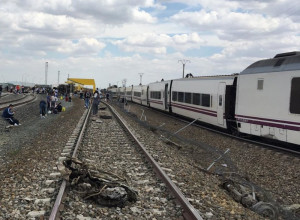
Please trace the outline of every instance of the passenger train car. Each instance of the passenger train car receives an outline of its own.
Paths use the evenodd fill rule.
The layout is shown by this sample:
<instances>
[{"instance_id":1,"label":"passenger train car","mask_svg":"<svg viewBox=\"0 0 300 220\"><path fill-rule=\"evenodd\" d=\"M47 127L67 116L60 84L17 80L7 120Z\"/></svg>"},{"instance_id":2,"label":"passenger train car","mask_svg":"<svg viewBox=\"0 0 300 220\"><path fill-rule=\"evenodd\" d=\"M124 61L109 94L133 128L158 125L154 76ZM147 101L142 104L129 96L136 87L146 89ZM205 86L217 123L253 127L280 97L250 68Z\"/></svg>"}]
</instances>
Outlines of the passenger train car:
<instances>
[{"instance_id":1,"label":"passenger train car","mask_svg":"<svg viewBox=\"0 0 300 220\"><path fill-rule=\"evenodd\" d=\"M289 52L289 53L277 54L274 58L258 61L252 64L239 74L227 76L185 78L152 83L144 86L131 86L131 93L126 93L126 98L131 101L157 109L194 119L235 132L260 136L285 142L300 145L300 52ZM130 87L126 87L126 91L130 91Z\"/></svg>"}]
</instances>

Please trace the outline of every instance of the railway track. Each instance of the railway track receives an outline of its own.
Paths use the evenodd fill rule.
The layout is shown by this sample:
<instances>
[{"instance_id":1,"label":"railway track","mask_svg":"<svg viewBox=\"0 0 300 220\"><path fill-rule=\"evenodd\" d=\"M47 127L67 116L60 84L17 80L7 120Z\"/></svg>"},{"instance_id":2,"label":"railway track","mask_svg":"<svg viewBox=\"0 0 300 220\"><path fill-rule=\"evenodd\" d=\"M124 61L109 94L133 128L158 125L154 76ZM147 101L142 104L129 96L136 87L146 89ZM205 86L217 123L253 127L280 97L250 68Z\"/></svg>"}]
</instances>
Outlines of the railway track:
<instances>
[{"instance_id":1,"label":"railway track","mask_svg":"<svg viewBox=\"0 0 300 220\"><path fill-rule=\"evenodd\" d=\"M153 111L149 111L139 105L130 105L126 106L122 105L119 111L128 122L132 120L131 125L135 129L137 133L144 136L144 143L154 143L154 140L150 140L150 135L146 136L139 133L147 133L141 131L141 127L151 131L157 136L161 136L160 140L168 144L156 143L147 147L153 155L157 155L161 164L166 157L173 157L174 154L180 154L173 159L173 165L171 159L166 161L164 167L170 167L172 170L172 180L177 181L186 195L190 195L189 198L193 205L203 213L210 213L209 209L203 207L213 207L213 214L226 219L233 217L223 210L216 211L216 207L224 207L224 203L219 201L220 197L227 203L231 203L230 207L236 206L229 199L217 190L213 188L213 185L222 185L222 179L219 183L215 179L194 171L190 170L189 165L201 170L205 173L210 172L226 177L229 173L240 173L239 181L248 182L243 177L250 178L252 182L246 183L259 190L265 191L262 193L268 195L268 188L273 194L282 198L288 198L291 193L289 184L297 188L297 184L293 183L287 183L286 179L293 179L296 174L292 172L281 173L283 167L290 170L291 165L295 166L299 161L295 155L278 152L274 153L274 150L269 150L247 142L225 137L201 130L190 127L186 128L190 121L181 121L184 123L179 123L177 118L170 119L160 116L161 112ZM241 217L244 219L260 219L248 213ZM188 176L181 172L183 167L186 173L195 173L195 176ZM292 214L288 213L288 218L282 219L298 219ZM203 195L212 203L201 202ZM194 189L198 184L207 189L205 190L198 187L198 193ZM266 183L274 179L281 184ZM184 157L187 157L186 165L183 164ZM239 209L237 206L234 211L237 215ZM274 205L281 209L279 203ZM269 201L273 203L272 195ZM187 186L187 182L194 183ZM287 186L282 188L282 183ZM293 203L298 203L296 198ZM208 181L211 185L206 185ZM162 146L154 146L158 144ZM169 149L174 147L174 150Z\"/></svg>"},{"instance_id":2,"label":"railway track","mask_svg":"<svg viewBox=\"0 0 300 220\"><path fill-rule=\"evenodd\" d=\"M120 117L117 112L111 109L114 116L112 119L103 119L95 118L89 119L89 113L87 113L78 125L64 151L63 156L59 161L67 159L63 157L72 152L72 157L78 157L79 159L95 169L100 168L106 173L112 173L114 181L117 176L124 180L123 175L127 178L126 184L135 188L138 192L138 201L122 208L114 208L98 207L95 202L87 201L74 192L75 187L69 188L69 193L65 193L67 182L63 180L49 219L57 219L60 217L64 219L70 219L90 217L100 217L113 218L119 216L130 218L152 218L177 219L182 216L187 219L202 219L197 210L190 204L188 200L166 174L165 172L171 169L161 167L147 151L143 145ZM153 172L153 167L161 180L158 181ZM64 205L64 210L59 212L62 202ZM180 205L180 207L174 203L174 198ZM106 113L104 118L111 118ZM148 159L148 163L144 162L144 158ZM86 126L89 120L89 127ZM85 138L82 137L85 132ZM173 192L171 196L169 192ZM100 190L105 190L105 187ZM63 202L63 195L65 198Z\"/></svg>"},{"instance_id":3,"label":"railway track","mask_svg":"<svg viewBox=\"0 0 300 220\"><path fill-rule=\"evenodd\" d=\"M0 104L0 110L2 110L6 108L7 108L8 103L9 104L13 104L15 106L19 106L30 102L35 100L36 98L36 96L28 95L26 95L16 99L11 100L3 101L0 100L1 101Z\"/></svg>"}]
</instances>

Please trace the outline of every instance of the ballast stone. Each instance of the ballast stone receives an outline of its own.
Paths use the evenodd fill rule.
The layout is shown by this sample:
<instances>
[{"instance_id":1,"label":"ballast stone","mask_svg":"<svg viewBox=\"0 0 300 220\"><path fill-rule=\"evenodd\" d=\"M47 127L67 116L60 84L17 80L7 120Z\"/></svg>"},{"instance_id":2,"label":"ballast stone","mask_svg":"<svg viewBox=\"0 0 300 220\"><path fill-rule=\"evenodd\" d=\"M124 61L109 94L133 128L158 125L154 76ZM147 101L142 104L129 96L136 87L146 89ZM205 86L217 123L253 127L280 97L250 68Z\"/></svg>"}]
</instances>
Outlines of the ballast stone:
<instances>
[{"instance_id":1,"label":"ballast stone","mask_svg":"<svg viewBox=\"0 0 300 220\"><path fill-rule=\"evenodd\" d=\"M45 211L43 210L41 211L32 211L27 214L27 216L33 218L40 217L44 215L45 215Z\"/></svg>"}]
</instances>

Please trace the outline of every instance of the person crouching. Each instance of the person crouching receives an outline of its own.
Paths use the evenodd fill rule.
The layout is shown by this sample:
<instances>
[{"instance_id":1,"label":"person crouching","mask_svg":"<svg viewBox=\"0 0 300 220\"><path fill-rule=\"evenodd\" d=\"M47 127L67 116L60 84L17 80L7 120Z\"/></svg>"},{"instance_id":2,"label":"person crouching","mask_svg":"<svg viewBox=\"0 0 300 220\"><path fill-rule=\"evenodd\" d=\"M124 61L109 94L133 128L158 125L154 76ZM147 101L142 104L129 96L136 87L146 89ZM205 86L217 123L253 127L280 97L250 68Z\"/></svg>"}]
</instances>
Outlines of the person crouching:
<instances>
[{"instance_id":1,"label":"person crouching","mask_svg":"<svg viewBox=\"0 0 300 220\"><path fill-rule=\"evenodd\" d=\"M3 112L2 117L6 120L12 125L16 126L21 125L18 120L14 118L14 115L13 106L11 103Z\"/></svg>"}]
</instances>

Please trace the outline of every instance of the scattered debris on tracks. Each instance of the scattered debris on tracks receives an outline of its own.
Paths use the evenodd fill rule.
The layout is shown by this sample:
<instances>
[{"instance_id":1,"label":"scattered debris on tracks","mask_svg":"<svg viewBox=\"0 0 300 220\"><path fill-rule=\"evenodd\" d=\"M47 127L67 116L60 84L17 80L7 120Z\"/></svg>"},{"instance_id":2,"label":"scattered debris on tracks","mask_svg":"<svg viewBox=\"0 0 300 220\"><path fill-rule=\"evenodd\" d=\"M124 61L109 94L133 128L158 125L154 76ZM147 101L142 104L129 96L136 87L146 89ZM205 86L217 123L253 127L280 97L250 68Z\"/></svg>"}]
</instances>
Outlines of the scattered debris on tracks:
<instances>
[{"instance_id":1,"label":"scattered debris on tracks","mask_svg":"<svg viewBox=\"0 0 300 220\"><path fill-rule=\"evenodd\" d=\"M65 180L67 180L70 184L71 188L73 188L75 192L81 194L84 199L90 199L101 205L111 207L125 207L127 202L136 202L138 193L125 184L126 180L114 174L103 171L94 170L90 169L88 165L78 159L68 157L58 168Z\"/></svg>"},{"instance_id":2,"label":"scattered debris on tracks","mask_svg":"<svg viewBox=\"0 0 300 220\"><path fill-rule=\"evenodd\" d=\"M286 207L282 207L274 201L269 193L261 188L248 181L242 177L233 173L229 176L224 177L222 186L229 194L235 201L241 204L245 207L248 208L264 217L272 219L277 219L282 216L285 219L298 219L298 215L297 212L300 211L300 206L294 205Z\"/></svg>"}]
</instances>

